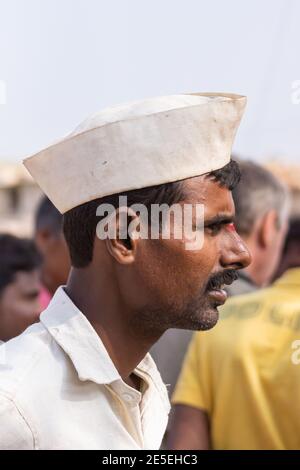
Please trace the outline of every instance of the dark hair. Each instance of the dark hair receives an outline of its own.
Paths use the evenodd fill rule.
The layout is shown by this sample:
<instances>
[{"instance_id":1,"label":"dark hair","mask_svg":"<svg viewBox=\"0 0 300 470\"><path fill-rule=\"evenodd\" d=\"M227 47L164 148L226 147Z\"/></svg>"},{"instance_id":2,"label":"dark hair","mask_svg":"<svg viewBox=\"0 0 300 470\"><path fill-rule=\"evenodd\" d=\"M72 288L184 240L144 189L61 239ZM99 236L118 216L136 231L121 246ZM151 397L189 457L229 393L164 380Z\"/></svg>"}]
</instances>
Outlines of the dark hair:
<instances>
[{"instance_id":1,"label":"dark hair","mask_svg":"<svg viewBox=\"0 0 300 470\"><path fill-rule=\"evenodd\" d=\"M29 272L38 268L41 264L41 257L38 252L33 241L28 239L23 239L7 234L0 234L0 294L7 285L11 284L14 280L16 273L22 271Z\"/></svg>"},{"instance_id":2,"label":"dark hair","mask_svg":"<svg viewBox=\"0 0 300 470\"><path fill-rule=\"evenodd\" d=\"M43 196L37 208L35 216L35 231L42 229L47 228L53 233L58 233L62 231L63 216L56 208L50 200L45 196Z\"/></svg>"},{"instance_id":3,"label":"dark hair","mask_svg":"<svg viewBox=\"0 0 300 470\"><path fill-rule=\"evenodd\" d=\"M94 241L97 223L101 218L97 220L96 213L97 207L102 203L110 204L117 208L120 195L127 197L128 206L137 203L144 204L149 211L151 204L165 204L172 205L184 199L184 181L178 181L136 190L129 191L124 193L112 195L97 199L74 208L64 214L63 221L63 229L66 241L69 248L72 265L78 268L87 266L92 260ZM221 169L208 173L207 177L212 179L231 190L238 184L240 177L239 165L234 161L232 161Z\"/></svg>"}]
</instances>

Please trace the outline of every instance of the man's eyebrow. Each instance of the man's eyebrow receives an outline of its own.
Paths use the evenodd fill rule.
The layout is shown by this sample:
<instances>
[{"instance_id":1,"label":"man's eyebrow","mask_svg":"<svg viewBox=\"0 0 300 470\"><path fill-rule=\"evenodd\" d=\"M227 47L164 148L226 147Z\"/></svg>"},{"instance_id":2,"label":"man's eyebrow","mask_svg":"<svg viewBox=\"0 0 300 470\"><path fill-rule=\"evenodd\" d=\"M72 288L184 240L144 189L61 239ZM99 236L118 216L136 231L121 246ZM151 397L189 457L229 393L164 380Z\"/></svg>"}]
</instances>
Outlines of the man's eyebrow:
<instances>
[{"instance_id":1,"label":"man's eyebrow","mask_svg":"<svg viewBox=\"0 0 300 470\"><path fill-rule=\"evenodd\" d=\"M204 223L204 227L206 227L212 225L223 225L230 224L234 222L234 215L223 214L219 214L211 218L208 218Z\"/></svg>"}]
</instances>

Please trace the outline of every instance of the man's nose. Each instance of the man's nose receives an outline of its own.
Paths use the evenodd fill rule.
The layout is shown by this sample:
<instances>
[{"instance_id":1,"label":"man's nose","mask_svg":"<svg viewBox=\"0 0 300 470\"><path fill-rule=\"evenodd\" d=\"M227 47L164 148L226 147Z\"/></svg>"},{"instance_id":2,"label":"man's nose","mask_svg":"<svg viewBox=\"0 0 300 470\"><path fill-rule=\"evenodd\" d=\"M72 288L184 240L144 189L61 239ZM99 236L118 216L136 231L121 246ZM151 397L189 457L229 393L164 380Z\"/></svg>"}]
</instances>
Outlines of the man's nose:
<instances>
[{"instance_id":1,"label":"man's nose","mask_svg":"<svg viewBox=\"0 0 300 470\"><path fill-rule=\"evenodd\" d=\"M240 237L237 233L233 234L229 243L224 246L222 251L221 262L222 266L228 269L242 269L248 267L252 260L251 254L246 244Z\"/></svg>"}]
</instances>

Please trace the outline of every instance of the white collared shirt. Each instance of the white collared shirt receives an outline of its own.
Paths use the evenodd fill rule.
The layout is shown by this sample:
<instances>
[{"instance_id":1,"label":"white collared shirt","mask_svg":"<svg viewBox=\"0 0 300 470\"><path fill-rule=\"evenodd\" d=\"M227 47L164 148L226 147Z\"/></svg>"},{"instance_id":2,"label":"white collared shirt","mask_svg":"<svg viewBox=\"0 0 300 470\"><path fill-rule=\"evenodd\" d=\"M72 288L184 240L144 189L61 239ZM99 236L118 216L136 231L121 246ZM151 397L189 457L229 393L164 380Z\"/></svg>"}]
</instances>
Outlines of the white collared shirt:
<instances>
[{"instance_id":1,"label":"white collared shirt","mask_svg":"<svg viewBox=\"0 0 300 470\"><path fill-rule=\"evenodd\" d=\"M86 318L71 301L61 286L53 298L48 308L41 314L40 322L28 328L23 334L4 345L5 359L0 365L0 449L159 449L166 426L170 407L167 392L151 356L147 355L133 372L142 378L143 389L142 393L128 386L121 378L99 337Z\"/></svg>"}]
</instances>

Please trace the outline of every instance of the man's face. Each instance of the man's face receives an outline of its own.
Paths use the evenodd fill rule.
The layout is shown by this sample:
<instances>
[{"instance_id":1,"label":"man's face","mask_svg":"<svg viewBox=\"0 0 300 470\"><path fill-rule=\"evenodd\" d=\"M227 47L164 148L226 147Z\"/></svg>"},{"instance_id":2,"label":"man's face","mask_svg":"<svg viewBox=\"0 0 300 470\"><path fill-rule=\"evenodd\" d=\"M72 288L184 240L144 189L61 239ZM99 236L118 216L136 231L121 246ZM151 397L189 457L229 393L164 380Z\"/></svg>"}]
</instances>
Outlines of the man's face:
<instances>
[{"instance_id":1,"label":"man's face","mask_svg":"<svg viewBox=\"0 0 300 470\"><path fill-rule=\"evenodd\" d=\"M39 279L39 270L36 270L28 272L21 271L16 273L13 282L6 286L0 295L0 341L6 341L22 333L28 326L37 321L41 310L39 300L39 295L41 286Z\"/></svg>"},{"instance_id":2,"label":"man's face","mask_svg":"<svg viewBox=\"0 0 300 470\"><path fill-rule=\"evenodd\" d=\"M35 239L39 250L43 257L43 261L41 273L42 275L42 282L52 295L60 285L66 284L71 265L69 253L65 239L61 232L57 233L50 232L49 230L41 230L37 232Z\"/></svg>"},{"instance_id":3,"label":"man's face","mask_svg":"<svg viewBox=\"0 0 300 470\"><path fill-rule=\"evenodd\" d=\"M139 240L136 258L136 270L134 278L129 280L130 284L137 286L135 296L138 307L134 321L142 325L149 330L164 330L170 328L180 328L196 330L208 329L214 326L218 319L218 307L226 301L226 293L222 290L223 284L230 284L235 278L234 271L246 267L250 262L250 255L247 248L236 232L232 223L235 211L231 191L205 176L201 176L185 180L185 200L180 204L204 204L204 242L202 247L192 251L186 250L186 238L179 239ZM195 227L199 221L194 220Z\"/></svg>"}]
</instances>

